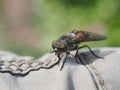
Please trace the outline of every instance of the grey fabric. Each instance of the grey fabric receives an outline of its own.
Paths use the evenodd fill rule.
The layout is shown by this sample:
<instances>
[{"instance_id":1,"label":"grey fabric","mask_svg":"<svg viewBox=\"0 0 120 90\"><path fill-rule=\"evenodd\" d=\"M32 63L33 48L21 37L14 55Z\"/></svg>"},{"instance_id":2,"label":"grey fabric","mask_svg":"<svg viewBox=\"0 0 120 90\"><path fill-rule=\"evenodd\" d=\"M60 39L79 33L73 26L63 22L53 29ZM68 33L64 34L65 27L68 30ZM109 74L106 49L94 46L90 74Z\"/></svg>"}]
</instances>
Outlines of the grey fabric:
<instances>
[{"instance_id":1,"label":"grey fabric","mask_svg":"<svg viewBox=\"0 0 120 90\"><path fill-rule=\"evenodd\" d=\"M70 55L68 58L62 71L60 71L60 66L61 68L62 60L60 64L61 65L57 65L50 69L41 69L37 71L33 71L28 74L29 75L23 76L15 76L8 73L0 73L0 90L97 90L96 86L90 73L88 69L84 65L76 63L73 55ZM100 56L104 57L104 59L96 58L88 51L85 51L81 53L81 56L86 60L84 61L88 64L92 64L97 69L99 73L102 77L105 82L105 84L107 88L107 90L120 90L120 75L119 77L120 71L120 48L103 48L101 49L94 49L94 52ZM14 58L19 56L9 52L0 52L0 57L4 55L5 56L1 58L7 60L7 58ZM39 60L45 62L46 58L50 58L50 54L46 54L46 55L40 58Z\"/></svg>"}]
</instances>

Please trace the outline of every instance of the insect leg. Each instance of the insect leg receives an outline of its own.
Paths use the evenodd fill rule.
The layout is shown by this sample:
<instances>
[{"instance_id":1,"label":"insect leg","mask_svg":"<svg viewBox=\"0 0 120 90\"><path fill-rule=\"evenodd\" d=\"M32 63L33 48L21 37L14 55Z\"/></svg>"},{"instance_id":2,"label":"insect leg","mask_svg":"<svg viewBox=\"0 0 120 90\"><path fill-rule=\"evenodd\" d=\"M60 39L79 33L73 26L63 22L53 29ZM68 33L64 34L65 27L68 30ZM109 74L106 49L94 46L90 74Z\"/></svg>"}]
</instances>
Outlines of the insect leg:
<instances>
[{"instance_id":1,"label":"insect leg","mask_svg":"<svg viewBox=\"0 0 120 90\"><path fill-rule=\"evenodd\" d=\"M86 47L89 49L92 54L98 58L100 58L104 59L104 58L97 55L96 55L88 45L85 45L77 48L80 49Z\"/></svg>"},{"instance_id":2,"label":"insect leg","mask_svg":"<svg viewBox=\"0 0 120 90\"><path fill-rule=\"evenodd\" d=\"M80 64L79 60L78 59L78 50L80 49L77 48L75 56L76 63Z\"/></svg>"},{"instance_id":3,"label":"insect leg","mask_svg":"<svg viewBox=\"0 0 120 90\"><path fill-rule=\"evenodd\" d=\"M80 63L77 58L77 56L75 56L76 63L80 64Z\"/></svg>"},{"instance_id":4,"label":"insect leg","mask_svg":"<svg viewBox=\"0 0 120 90\"><path fill-rule=\"evenodd\" d=\"M61 59L60 54L61 53L56 53L56 52L57 51L53 51L49 53L54 53L55 52L55 55L57 55L58 59L58 66L59 64Z\"/></svg>"},{"instance_id":5,"label":"insect leg","mask_svg":"<svg viewBox=\"0 0 120 90\"><path fill-rule=\"evenodd\" d=\"M78 60L80 61L82 65L86 65L85 64L79 55L77 55Z\"/></svg>"},{"instance_id":6,"label":"insect leg","mask_svg":"<svg viewBox=\"0 0 120 90\"><path fill-rule=\"evenodd\" d=\"M76 54L75 53L75 58L77 63L80 64L80 63L84 65L83 61L81 59L78 54L79 48L80 47L77 47Z\"/></svg>"},{"instance_id":7,"label":"insect leg","mask_svg":"<svg viewBox=\"0 0 120 90\"><path fill-rule=\"evenodd\" d=\"M40 68L46 69L50 69L59 63L61 59L62 58L58 57L58 61L51 65L47 67L42 67Z\"/></svg>"},{"instance_id":8,"label":"insect leg","mask_svg":"<svg viewBox=\"0 0 120 90\"><path fill-rule=\"evenodd\" d=\"M57 55L58 59L58 66L59 64L61 59L60 54Z\"/></svg>"},{"instance_id":9,"label":"insect leg","mask_svg":"<svg viewBox=\"0 0 120 90\"><path fill-rule=\"evenodd\" d=\"M65 63L67 59L69 53L66 53L66 56L60 69L60 72L64 66Z\"/></svg>"}]
</instances>

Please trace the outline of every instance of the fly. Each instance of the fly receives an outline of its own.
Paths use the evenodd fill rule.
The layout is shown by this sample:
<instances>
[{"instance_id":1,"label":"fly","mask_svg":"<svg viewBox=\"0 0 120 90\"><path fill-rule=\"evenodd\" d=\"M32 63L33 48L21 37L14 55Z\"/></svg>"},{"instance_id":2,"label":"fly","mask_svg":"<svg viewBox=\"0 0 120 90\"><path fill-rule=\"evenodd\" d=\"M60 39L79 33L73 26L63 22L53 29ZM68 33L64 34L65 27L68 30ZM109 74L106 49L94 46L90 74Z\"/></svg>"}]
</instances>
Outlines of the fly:
<instances>
[{"instance_id":1,"label":"fly","mask_svg":"<svg viewBox=\"0 0 120 90\"><path fill-rule=\"evenodd\" d=\"M60 63L61 59L60 55L63 53L66 53L66 56L60 69L61 71L62 69L63 68L68 56L70 53L70 51L76 50L75 59L77 63L79 63L78 58L77 60L78 54L79 49L87 47L93 55L97 57L98 58L103 58L95 54L92 50L88 45L84 45L80 47L79 48L79 44L83 42L94 41L98 41L103 40L107 38L106 36L101 35L91 32L79 30L74 30L72 31L71 32L64 35L63 35L56 40L52 42L52 46L53 50L52 52L55 52L55 56L56 54L58 58L58 62L53 65L53 66Z\"/></svg>"}]
</instances>

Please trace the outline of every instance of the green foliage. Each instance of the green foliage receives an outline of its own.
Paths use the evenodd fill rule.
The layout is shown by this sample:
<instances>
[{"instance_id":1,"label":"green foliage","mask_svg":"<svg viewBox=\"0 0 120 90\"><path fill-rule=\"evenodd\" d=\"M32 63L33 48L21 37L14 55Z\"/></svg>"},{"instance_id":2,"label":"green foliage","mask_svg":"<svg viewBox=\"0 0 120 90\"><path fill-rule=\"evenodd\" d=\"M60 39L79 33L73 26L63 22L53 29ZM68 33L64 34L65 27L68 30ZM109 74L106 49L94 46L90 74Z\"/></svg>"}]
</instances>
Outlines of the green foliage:
<instances>
[{"instance_id":1,"label":"green foliage","mask_svg":"<svg viewBox=\"0 0 120 90\"><path fill-rule=\"evenodd\" d=\"M88 8L92 7L96 4L97 0L59 0L59 2L61 2L64 6L72 8L73 7L87 8Z\"/></svg>"},{"instance_id":2,"label":"green foliage","mask_svg":"<svg viewBox=\"0 0 120 90\"><path fill-rule=\"evenodd\" d=\"M74 29L81 29L81 27L89 26L90 25L100 22L105 24L107 29L108 37L107 43L103 44L101 44L105 46L105 44L108 46L119 46L120 44L120 42L116 41L116 36L119 36L120 32L119 33L120 25L119 26L120 20L119 15L118 13L120 9L120 1L118 0L49 0L45 0L42 2L38 0L36 2L36 14L38 17L39 18L35 20L39 20L41 21L37 21L36 27L40 28L45 35L45 39L44 41L48 43L51 43L52 39L54 40L55 39L61 35ZM100 44L98 45L97 46L101 45ZM48 39L49 37L49 41ZM47 47L46 49L48 49Z\"/></svg>"},{"instance_id":3,"label":"green foliage","mask_svg":"<svg viewBox=\"0 0 120 90\"><path fill-rule=\"evenodd\" d=\"M46 52L42 52L42 50L29 47L16 45L12 45L14 46L9 46L7 49L7 51L10 51L15 53L21 56L33 56L35 58L39 58L41 54L42 55ZM5 49L4 48L4 50L5 50Z\"/></svg>"},{"instance_id":4,"label":"green foliage","mask_svg":"<svg viewBox=\"0 0 120 90\"><path fill-rule=\"evenodd\" d=\"M9 50L10 50L17 53L21 55L33 55L36 57L37 57L45 52L49 52L52 50L51 46L51 42L56 39L63 34L68 32L74 29L78 29L80 30L81 28L96 24L97 23L101 23L105 25L106 31L104 32L107 32L108 40L100 42L95 42L88 44L91 46L98 46L96 47L103 46L112 46L116 47L117 45L119 48L120 44L120 39L119 41L120 35L120 0L36 0L34 1L35 5L35 13L33 17L30 22L31 22L31 26L32 25L37 29L40 34L42 38L42 41L41 46L39 50L32 49L28 47L14 46L13 47L15 48L11 48L10 46Z\"/></svg>"}]
</instances>

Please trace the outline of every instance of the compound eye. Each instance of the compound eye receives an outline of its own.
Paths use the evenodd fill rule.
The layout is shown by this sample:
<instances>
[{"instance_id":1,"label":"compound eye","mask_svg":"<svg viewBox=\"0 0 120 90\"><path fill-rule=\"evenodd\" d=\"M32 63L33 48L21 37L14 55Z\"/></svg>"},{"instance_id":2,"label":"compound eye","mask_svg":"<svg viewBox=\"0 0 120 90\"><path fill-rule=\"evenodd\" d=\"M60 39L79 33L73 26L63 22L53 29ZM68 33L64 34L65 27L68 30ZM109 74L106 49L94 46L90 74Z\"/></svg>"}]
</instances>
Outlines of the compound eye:
<instances>
[{"instance_id":1,"label":"compound eye","mask_svg":"<svg viewBox=\"0 0 120 90\"><path fill-rule=\"evenodd\" d=\"M64 43L56 41L53 41L52 44L53 48L64 48L65 47Z\"/></svg>"},{"instance_id":2,"label":"compound eye","mask_svg":"<svg viewBox=\"0 0 120 90\"><path fill-rule=\"evenodd\" d=\"M53 41L52 43L52 47L55 48L56 42L57 41Z\"/></svg>"},{"instance_id":3,"label":"compound eye","mask_svg":"<svg viewBox=\"0 0 120 90\"><path fill-rule=\"evenodd\" d=\"M64 44L60 42L59 44L59 48L64 48L66 46Z\"/></svg>"}]
</instances>

